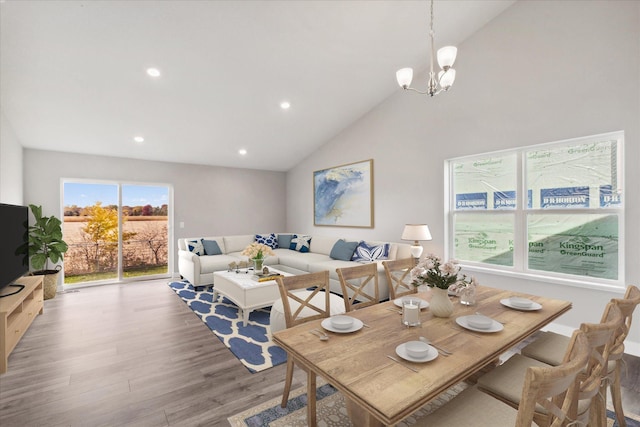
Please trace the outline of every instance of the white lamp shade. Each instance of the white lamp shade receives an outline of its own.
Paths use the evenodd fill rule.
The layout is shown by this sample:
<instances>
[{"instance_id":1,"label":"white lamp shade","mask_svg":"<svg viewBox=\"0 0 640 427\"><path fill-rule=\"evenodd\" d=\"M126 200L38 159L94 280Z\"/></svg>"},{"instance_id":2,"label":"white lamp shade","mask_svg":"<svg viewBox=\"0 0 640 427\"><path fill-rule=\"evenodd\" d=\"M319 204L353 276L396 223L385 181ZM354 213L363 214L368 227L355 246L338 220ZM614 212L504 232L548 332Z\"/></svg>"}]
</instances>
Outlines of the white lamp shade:
<instances>
[{"instance_id":1,"label":"white lamp shade","mask_svg":"<svg viewBox=\"0 0 640 427\"><path fill-rule=\"evenodd\" d=\"M406 240L419 241L432 240L429 228L426 224L407 224L404 228L401 239Z\"/></svg>"},{"instance_id":2,"label":"white lamp shade","mask_svg":"<svg viewBox=\"0 0 640 427\"><path fill-rule=\"evenodd\" d=\"M454 46L446 46L441 48L437 52L437 60L440 67L444 69L446 67L452 67L455 61L457 54L457 48Z\"/></svg>"},{"instance_id":3,"label":"white lamp shade","mask_svg":"<svg viewBox=\"0 0 640 427\"><path fill-rule=\"evenodd\" d=\"M456 71L452 68L449 68L446 72L444 71L440 71L438 75L438 78L440 86L446 90L454 84Z\"/></svg>"},{"instance_id":4,"label":"white lamp shade","mask_svg":"<svg viewBox=\"0 0 640 427\"><path fill-rule=\"evenodd\" d=\"M396 73L397 81L400 86L404 88L410 86L413 76L413 69L411 68L405 68L398 70Z\"/></svg>"}]
</instances>

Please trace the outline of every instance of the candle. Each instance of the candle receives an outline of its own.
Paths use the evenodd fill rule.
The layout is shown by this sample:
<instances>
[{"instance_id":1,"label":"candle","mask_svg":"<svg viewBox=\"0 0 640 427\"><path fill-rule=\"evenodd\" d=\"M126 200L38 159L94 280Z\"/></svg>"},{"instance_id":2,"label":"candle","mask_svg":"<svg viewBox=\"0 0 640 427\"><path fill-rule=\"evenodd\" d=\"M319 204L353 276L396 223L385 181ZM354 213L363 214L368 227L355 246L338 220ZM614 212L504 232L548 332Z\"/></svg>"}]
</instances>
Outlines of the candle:
<instances>
[{"instance_id":1,"label":"candle","mask_svg":"<svg viewBox=\"0 0 640 427\"><path fill-rule=\"evenodd\" d=\"M420 325L419 312L420 314L420 306L419 302L412 299L403 300L403 310L402 323L408 326L416 326Z\"/></svg>"}]
</instances>

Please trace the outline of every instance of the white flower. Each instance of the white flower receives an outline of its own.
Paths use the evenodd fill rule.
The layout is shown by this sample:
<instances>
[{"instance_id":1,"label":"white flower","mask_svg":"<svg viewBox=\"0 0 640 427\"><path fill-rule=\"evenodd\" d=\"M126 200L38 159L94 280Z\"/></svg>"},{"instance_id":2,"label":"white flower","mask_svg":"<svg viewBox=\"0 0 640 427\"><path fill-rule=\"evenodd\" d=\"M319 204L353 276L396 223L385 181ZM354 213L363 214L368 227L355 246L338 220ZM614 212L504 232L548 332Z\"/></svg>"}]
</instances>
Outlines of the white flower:
<instances>
[{"instance_id":1,"label":"white flower","mask_svg":"<svg viewBox=\"0 0 640 427\"><path fill-rule=\"evenodd\" d=\"M451 262L448 262L443 265L442 264L441 271L446 275L453 275L457 273L459 269L458 266Z\"/></svg>"}]
</instances>

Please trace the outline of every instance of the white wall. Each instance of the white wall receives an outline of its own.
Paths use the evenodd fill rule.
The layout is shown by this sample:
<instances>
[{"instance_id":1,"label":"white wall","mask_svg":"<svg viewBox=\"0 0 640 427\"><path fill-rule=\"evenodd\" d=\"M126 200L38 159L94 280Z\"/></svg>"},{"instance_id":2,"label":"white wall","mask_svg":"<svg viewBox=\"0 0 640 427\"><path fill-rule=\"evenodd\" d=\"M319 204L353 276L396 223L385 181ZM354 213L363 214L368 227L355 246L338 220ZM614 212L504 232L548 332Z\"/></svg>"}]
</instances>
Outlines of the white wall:
<instances>
[{"instance_id":1,"label":"white wall","mask_svg":"<svg viewBox=\"0 0 640 427\"><path fill-rule=\"evenodd\" d=\"M23 205L23 149L11 125L1 110L0 112L0 202L10 204Z\"/></svg>"},{"instance_id":2,"label":"white wall","mask_svg":"<svg viewBox=\"0 0 640 427\"><path fill-rule=\"evenodd\" d=\"M158 183L172 185L174 194L174 211L173 248L177 248L177 238L189 237L277 232L285 230L285 173L277 172L171 163L25 149L24 154L25 175L24 190L25 203L41 204L45 215L61 216L61 182L63 178L119 181L126 183ZM177 256L173 264L173 271L177 271ZM184 222L184 228L179 228L180 222Z\"/></svg>"},{"instance_id":3,"label":"white wall","mask_svg":"<svg viewBox=\"0 0 640 427\"><path fill-rule=\"evenodd\" d=\"M640 44L640 2L615 1L537 1L521 0L459 46L456 83L450 92L432 98L399 91L287 173L287 229L384 240L399 241L404 223L425 222L430 225L433 240L424 245L427 250L442 254L444 249L444 160L453 157L621 130L625 131L626 179L626 281L640 285L640 222L640 195L636 186L640 179ZM369 158L374 158L375 206L375 229L313 227L312 171ZM589 290L488 274L478 275L484 284L573 301L573 309L557 321L559 329L569 330L586 321L598 322L606 302L613 297L621 297L620 292ZM640 355L640 323L636 320L628 349ZM418 76L413 84L424 88L426 78ZM394 84L394 76L390 76L390 85Z\"/></svg>"}]
</instances>

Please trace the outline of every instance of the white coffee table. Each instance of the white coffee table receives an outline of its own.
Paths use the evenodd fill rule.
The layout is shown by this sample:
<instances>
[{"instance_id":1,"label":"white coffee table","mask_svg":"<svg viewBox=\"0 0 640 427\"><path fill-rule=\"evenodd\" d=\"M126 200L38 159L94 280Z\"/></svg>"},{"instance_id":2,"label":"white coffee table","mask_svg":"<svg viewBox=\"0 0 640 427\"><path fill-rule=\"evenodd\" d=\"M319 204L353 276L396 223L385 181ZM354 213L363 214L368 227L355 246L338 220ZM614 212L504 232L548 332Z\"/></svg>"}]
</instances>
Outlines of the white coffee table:
<instances>
[{"instance_id":1,"label":"white coffee table","mask_svg":"<svg viewBox=\"0 0 640 427\"><path fill-rule=\"evenodd\" d=\"M253 271L246 273L243 270L238 273L234 271L219 271L214 273L213 301L216 302L220 293L236 304L242 312L243 326L246 326L251 311L255 309L271 306L280 296L278 286L275 280L260 282L252 279ZM279 273L285 276L291 276L292 274L269 267L269 271Z\"/></svg>"}]
</instances>

